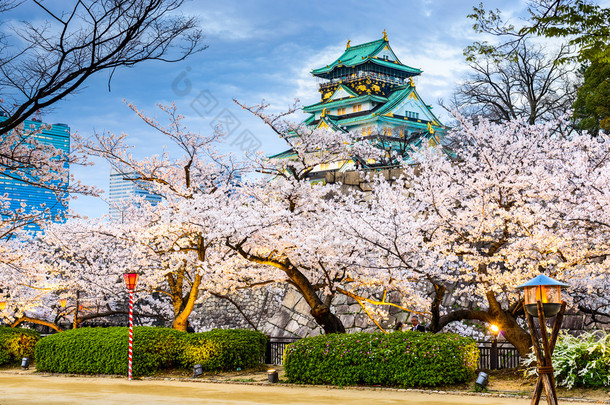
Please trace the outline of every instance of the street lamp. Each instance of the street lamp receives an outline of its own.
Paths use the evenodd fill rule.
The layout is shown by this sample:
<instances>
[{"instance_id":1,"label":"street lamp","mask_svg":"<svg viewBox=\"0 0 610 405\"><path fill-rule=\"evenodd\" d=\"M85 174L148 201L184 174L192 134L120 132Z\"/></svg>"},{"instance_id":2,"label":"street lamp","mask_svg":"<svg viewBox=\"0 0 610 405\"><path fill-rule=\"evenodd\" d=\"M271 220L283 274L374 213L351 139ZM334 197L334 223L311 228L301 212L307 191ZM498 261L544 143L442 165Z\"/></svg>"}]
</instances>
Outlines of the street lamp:
<instances>
[{"instance_id":1,"label":"street lamp","mask_svg":"<svg viewBox=\"0 0 610 405\"><path fill-rule=\"evenodd\" d=\"M568 287L568 285L543 275L540 275L516 288L524 290L525 301L524 305L537 362L538 377L531 405L539 404L543 387L546 394L548 405L557 405L557 396L552 363L552 354L554 350L565 311L566 303L561 301L561 287ZM546 317L552 317L556 315L550 338L546 328ZM542 347L541 349L538 334L532 317L539 317L540 333L542 340Z\"/></svg>"},{"instance_id":2,"label":"street lamp","mask_svg":"<svg viewBox=\"0 0 610 405\"><path fill-rule=\"evenodd\" d=\"M136 273L124 273L124 278L127 288L129 292L129 340L128 363L128 380L132 380L132 356L133 334L133 293L137 282L138 274Z\"/></svg>"},{"instance_id":3,"label":"street lamp","mask_svg":"<svg viewBox=\"0 0 610 405\"><path fill-rule=\"evenodd\" d=\"M516 288L524 289L525 301L525 310L534 317L538 317L537 301L541 302L545 317L552 317L560 312L561 304L561 287L567 287L568 285L541 274Z\"/></svg>"}]
</instances>

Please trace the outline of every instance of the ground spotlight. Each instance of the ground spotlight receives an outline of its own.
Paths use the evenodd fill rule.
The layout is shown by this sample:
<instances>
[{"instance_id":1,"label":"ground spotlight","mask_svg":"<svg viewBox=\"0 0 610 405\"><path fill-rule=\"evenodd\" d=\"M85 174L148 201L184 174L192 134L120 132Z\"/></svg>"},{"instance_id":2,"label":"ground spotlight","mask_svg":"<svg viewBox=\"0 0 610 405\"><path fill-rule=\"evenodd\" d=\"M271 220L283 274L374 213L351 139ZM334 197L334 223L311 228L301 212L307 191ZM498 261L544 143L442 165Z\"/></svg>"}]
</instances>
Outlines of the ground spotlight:
<instances>
[{"instance_id":1,"label":"ground spotlight","mask_svg":"<svg viewBox=\"0 0 610 405\"><path fill-rule=\"evenodd\" d=\"M480 372L475 382L475 388L477 388L481 390L485 390L488 384L488 378L489 380L488 374L484 372Z\"/></svg>"}]
</instances>

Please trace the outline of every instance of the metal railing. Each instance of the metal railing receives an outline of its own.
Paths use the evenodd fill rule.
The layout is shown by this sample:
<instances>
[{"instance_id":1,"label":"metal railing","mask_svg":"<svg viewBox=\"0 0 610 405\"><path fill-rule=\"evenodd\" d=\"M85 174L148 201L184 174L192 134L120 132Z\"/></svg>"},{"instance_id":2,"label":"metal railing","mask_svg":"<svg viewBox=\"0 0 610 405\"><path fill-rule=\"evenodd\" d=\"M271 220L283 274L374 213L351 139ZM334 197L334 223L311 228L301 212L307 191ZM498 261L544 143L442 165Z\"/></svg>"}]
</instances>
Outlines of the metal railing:
<instances>
[{"instance_id":1,"label":"metal railing","mask_svg":"<svg viewBox=\"0 0 610 405\"><path fill-rule=\"evenodd\" d=\"M327 82L321 83L319 84L321 89L325 89L334 85L344 83L348 83L368 78L395 85L402 85L410 82L408 79L402 79L392 76L384 74L371 72L360 72L357 74L353 74L336 78L331 79Z\"/></svg>"},{"instance_id":2,"label":"metal railing","mask_svg":"<svg viewBox=\"0 0 610 405\"><path fill-rule=\"evenodd\" d=\"M479 369L491 370L492 369L506 369L518 367L521 359L516 348L508 343L500 343L494 348L491 342L478 342L480 352L479 365ZM265 357L265 364L283 365L283 353L287 345L300 339L298 338L272 337L268 342Z\"/></svg>"},{"instance_id":3,"label":"metal railing","mask_svg":"<svg viewBox=\"0 0 610 405\"><path fill-rule=\"evenodd\" d=\"M287 345L296 341L301 338L295 337L294 338L288 337L271 337L267 343L267 346L265 356L265 364L283 365L283 356L285 349Z\"/></svg>"}]
</instances>

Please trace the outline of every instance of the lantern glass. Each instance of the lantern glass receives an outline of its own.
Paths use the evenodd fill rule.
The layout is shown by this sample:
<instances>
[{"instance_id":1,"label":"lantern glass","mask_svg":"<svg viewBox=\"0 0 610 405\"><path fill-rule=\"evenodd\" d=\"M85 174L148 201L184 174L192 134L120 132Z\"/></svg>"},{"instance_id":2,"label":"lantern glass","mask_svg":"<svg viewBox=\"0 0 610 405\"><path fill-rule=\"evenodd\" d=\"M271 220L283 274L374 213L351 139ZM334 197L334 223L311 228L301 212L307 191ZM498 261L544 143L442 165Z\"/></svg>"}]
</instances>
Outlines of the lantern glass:
<instances>
[{"instance_id":1,"label":"lantern glass","mask_svg":"<svg viewBox=\"0 0 610 405\"><path fill-rule=\"evenodd\" d=\"M538 317L537 301L542 301L543 310L545 317L551 317L557 314L561 307L561 286L537 285L532 286L528 286L524 288L525 304L526 311L534 317Z\"/></svg>"},{"instance_id":2,"label":"lantern glass","mask_svg":"<svg viewBox=\"0 0 610 405\"><path fill-rule=\"evenodd\" d=\"M124 279L128 290L134 290L137 282L138 274L136 273L125 273L124 275Z\"/></svg>"}]
</instances>

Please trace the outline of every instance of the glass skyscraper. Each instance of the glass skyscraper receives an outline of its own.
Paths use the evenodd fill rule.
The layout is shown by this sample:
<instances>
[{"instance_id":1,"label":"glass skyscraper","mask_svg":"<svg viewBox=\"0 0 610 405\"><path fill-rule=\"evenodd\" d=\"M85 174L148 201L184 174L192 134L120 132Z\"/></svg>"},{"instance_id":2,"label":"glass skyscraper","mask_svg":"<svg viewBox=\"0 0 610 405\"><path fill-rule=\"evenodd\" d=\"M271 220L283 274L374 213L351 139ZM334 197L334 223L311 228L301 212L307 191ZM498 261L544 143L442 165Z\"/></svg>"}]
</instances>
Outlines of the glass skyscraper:
<instances>
[{"instance_id":1,"label":"glass skyscraper","mask_svg":"<svg viewBox=\"0 0 610 405\"><path fill-rule=\"evenodd\" d=\"M161 201L162 197L151 193L143 187L139 185L134 173L123 173L116 170L112 170L110 176L109 199L109 212L112 219L119 222L123 222L123 216L126 209L141 198L155 206Z\"/></svg>"},{"instance_id":2,"label":"glass skyscraper","mask_svg":"<svg viewBox=\"0 0 610 405\"><path fill-rule=\"evenodd\" d=\"M38 187L20 179L37 181L26 167L21 171L11 170L10 175L6 165L1 165L0 170L0 195L6 196L9 206L1 215L6 219L22 207L25 214L39 212L41 217L46 220L59 221L63 220L68 207L67 194L58 195L53 191L42 187ZM51 145L63 153L70 154L70 128L65 124L54 124L49 128L39 130L41 126L47 125L39 121L25 120L24 125L24 143L28 143L34 140L43 145ZM69 165L67 162L63 165L66 170L63 177L63 187L68 188ZM31 223L24 227L29 230L36 231L40 229L39 224ZM0 115L0 121L4 121L6 117ZM10 164L12 160L8 159L5 164Z\"/></svg>"}]
</instances>

